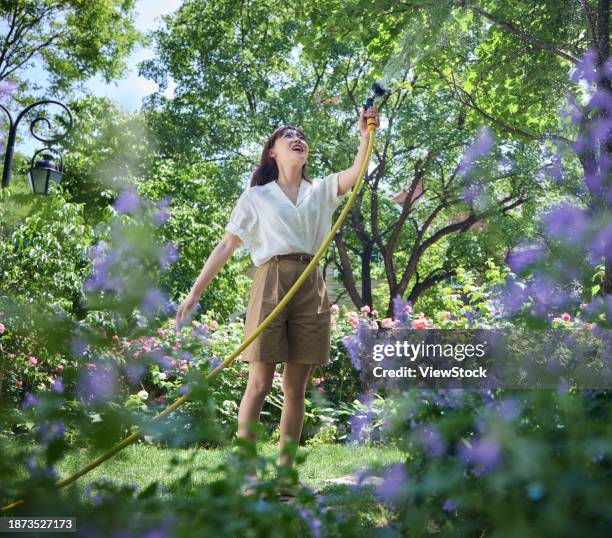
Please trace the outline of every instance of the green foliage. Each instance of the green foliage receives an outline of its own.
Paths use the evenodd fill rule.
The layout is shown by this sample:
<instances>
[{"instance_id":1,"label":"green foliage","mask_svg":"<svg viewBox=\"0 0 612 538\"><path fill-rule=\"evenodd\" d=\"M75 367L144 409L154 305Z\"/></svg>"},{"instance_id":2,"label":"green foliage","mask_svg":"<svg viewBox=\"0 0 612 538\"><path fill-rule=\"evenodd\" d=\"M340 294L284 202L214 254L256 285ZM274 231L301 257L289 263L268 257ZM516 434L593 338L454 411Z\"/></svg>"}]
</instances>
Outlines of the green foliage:
<instances>
[{"instance_id":1,"label":"green foliage","mask_svg":"<svg viewBox=\"0 0 612 538\"><path fill-rule=\"evenodd\" d=\"M75 82L86 80L99 73L108 82L121 78L126 68L125 60L140 39L140 34L134 29L134 0L99 0L87 1L73 0L62 2L51 0L7 0L0 5L0 16L13 38L6 41L1 63L2 73L18 72L34 54L41 57L48 72L54 90L69 90Z\"/></svg>"}]
</instances>

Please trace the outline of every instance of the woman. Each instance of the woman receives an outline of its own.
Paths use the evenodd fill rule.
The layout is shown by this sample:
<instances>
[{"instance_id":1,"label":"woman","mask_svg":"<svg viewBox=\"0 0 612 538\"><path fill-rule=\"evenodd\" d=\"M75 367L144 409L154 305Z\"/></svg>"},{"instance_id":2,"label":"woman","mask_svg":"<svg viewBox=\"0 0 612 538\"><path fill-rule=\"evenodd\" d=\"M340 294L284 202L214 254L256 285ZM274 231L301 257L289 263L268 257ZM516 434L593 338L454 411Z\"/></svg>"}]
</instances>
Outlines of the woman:
<instances>
[{"instance_id":1,"label":"woman","mask_svg":"<svg viewBox=\"0 0 612 538\"><path fill-rule=\"evenodd\" d=\"M377 109L373 107L361 111L359 121L360 145L352 167L313 182L305 177L309 148L302 129L291 126L284 126L276 130L267 141L261 155L261 160L251 179L251 186L242 193L233 210L224 235L207 260L191 291L177 310L177 328L185 314L196 306L205 289L242 242L249 250L256 269L246 316L245 337L251 335L283 297L303 272L331 229L333 212L341 199L355 184L366 154L369 135L366 118L373 117L379 122ZM282 381L284 400L280 423L280 465L292 466L295 454L285 448L290 439L299 442L303 425L305 391L312 367L329 362L330 338L330 312L325 285L320 267L316 267L283 310L243 352L242 359L250 365L247 386L239 408L238 437L256 440L250 425L259 420L263 404L272 384L276 363L284 362Z\"/></svg>"}]
</instances>

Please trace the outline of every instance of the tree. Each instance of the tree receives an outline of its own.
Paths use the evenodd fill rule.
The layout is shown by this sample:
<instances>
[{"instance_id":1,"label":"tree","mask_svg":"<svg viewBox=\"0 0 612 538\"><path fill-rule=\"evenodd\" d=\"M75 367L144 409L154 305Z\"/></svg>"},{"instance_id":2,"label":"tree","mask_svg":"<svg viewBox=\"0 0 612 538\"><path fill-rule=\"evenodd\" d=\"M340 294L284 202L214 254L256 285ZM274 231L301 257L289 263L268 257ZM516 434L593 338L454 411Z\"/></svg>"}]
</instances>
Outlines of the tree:
<instances>
[{"instance_id":1,"label":"tree","mask_svg":"<svg viewBox=\"0 0 612 538\"><path fill-rule=\"evenodd\" d=\"M135 0L4 0L0 5L0 18L7 31L0 42L0 81L20 77L20 72L36 58L40 58L51 77L52 90L67 90L76 82L85 80L98 73L108 82L122 77L126 67L125 60L139 39L139 34L133 25Z\"/></svg>"},{"instance_id":2,"label":"tree","mask_svg":"<svg viewBox=\"0 0 612 538\"><path fill-rule=\"evenodd\" d=\"M228 177L248 177L245 164L255 164L264 138L281 122L299 123L308 133L313 154L309 167L314 175L349 167L357 147L355 127L359 108L372 80L380 77L384 63L400 38L383 31L353 36L350 17L328 17L318 20L310 6L292 5L276 10L257 2L239 6L228 1L204 2L196 0L184 3L178 11L166 19L168 28L155 33L159 57L142 64L141 73L156 80L162 92L170 77L178 84L172 100L155 93L146 105L148 117L159 138L162 153L188 161L215 160ZM355 305L371 303L371 263L377 250L383 254L390 294L387 312L391 314L393 296L400 294L416 300L421 293L452 273L462 255L482 249L483 255L470 257L473 264L483 263L492 252L499 258L509 237L488 242L483 238L460 246L447 241L457 234L467 232L476 221L507 213L524 203L534 160L523 160L524 167L513 171L489 169L485 189L492 189L500 203L486 211L470 211L468 218L443 227L450 217L469 206L461 196L466 178L458 176L462 148L468 146L478 129L478 123L465 121L465 107L457 106L440 84L431 91L428 81L413 77L406 69L400 90L387 104L388 129L380 135L374 160L376 168L368 174L365 185L345 227L334 239L339 254L330 256L326 263L334 262ZM412 192L425 177L427 186L418 210L408 202L398 217L395 205L384 193L385 184ZM362 289L359 293L351 276L356 272L362 276ZM346 22L346 31L332 33L327 25L341 25ZM368 226L360 219L369 210ZM512 226L506 226L503 233L511 234ZM391 25L405 22L392 19Z\"/></svg>"}]
</instances>

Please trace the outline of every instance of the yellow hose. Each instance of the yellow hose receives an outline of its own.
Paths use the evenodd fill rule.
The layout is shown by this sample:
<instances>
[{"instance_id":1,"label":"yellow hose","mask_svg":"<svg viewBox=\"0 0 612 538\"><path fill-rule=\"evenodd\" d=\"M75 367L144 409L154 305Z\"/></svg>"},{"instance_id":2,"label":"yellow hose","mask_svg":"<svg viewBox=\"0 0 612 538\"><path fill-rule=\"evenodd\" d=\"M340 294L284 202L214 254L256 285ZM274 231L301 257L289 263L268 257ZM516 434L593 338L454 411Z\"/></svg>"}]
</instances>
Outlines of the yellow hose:
<instances>
[{"instance_id":1,"label":"yellow hose","mask_svg":"<svg viewBox=\"0 0 612 538\"><path fill-rule=\"evenodd\" d=\"M229 365L266 327L282 310L295 294L306 279L316 266L337 231L342 225L360 189L365 172L368 166L374 142L376 126L376 118L367 117L367 122L369 134L369 142L365 158L360 171L358 179L347 202L336 223L332 226L331 231L302 274L280 302L253 333L231 354L220 364L208 373L204 379L208 381L218 375L221 370ZM58 489L67 486L103 463L125 448L138 440L142 434L142 430L137 430L103 454L67 478L58 481L55 485ZM188 395L183 395L153 418L154 421L171 413L188 400ZM0 512L8 511L24 503L23 499L1 507Z\"/></svg>"}]
</instances>

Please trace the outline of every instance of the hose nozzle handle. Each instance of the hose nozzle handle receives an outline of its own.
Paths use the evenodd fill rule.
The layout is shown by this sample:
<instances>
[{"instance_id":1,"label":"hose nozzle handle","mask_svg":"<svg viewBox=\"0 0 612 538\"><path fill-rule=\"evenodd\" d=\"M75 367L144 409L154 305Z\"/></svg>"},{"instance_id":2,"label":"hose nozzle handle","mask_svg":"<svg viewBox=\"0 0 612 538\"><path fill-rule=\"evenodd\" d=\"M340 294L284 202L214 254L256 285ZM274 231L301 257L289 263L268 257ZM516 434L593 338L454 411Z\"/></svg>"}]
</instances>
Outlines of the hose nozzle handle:
<instances>
[{"instance_id":1,"label":"hose nozzle handle","mask_svg":"<svg viewBox=\"0 0 612 538\"><path fill-rule=\"evenodd\" d=\"M386 94L390 93L389 91L384 89L379 83L375 82L371 88L372 92L371 96L367 98L365 104L363 105L365 110L366 110L374 105L374 100L376 97L383 96Z\"/></svg>"}]
</instances>

